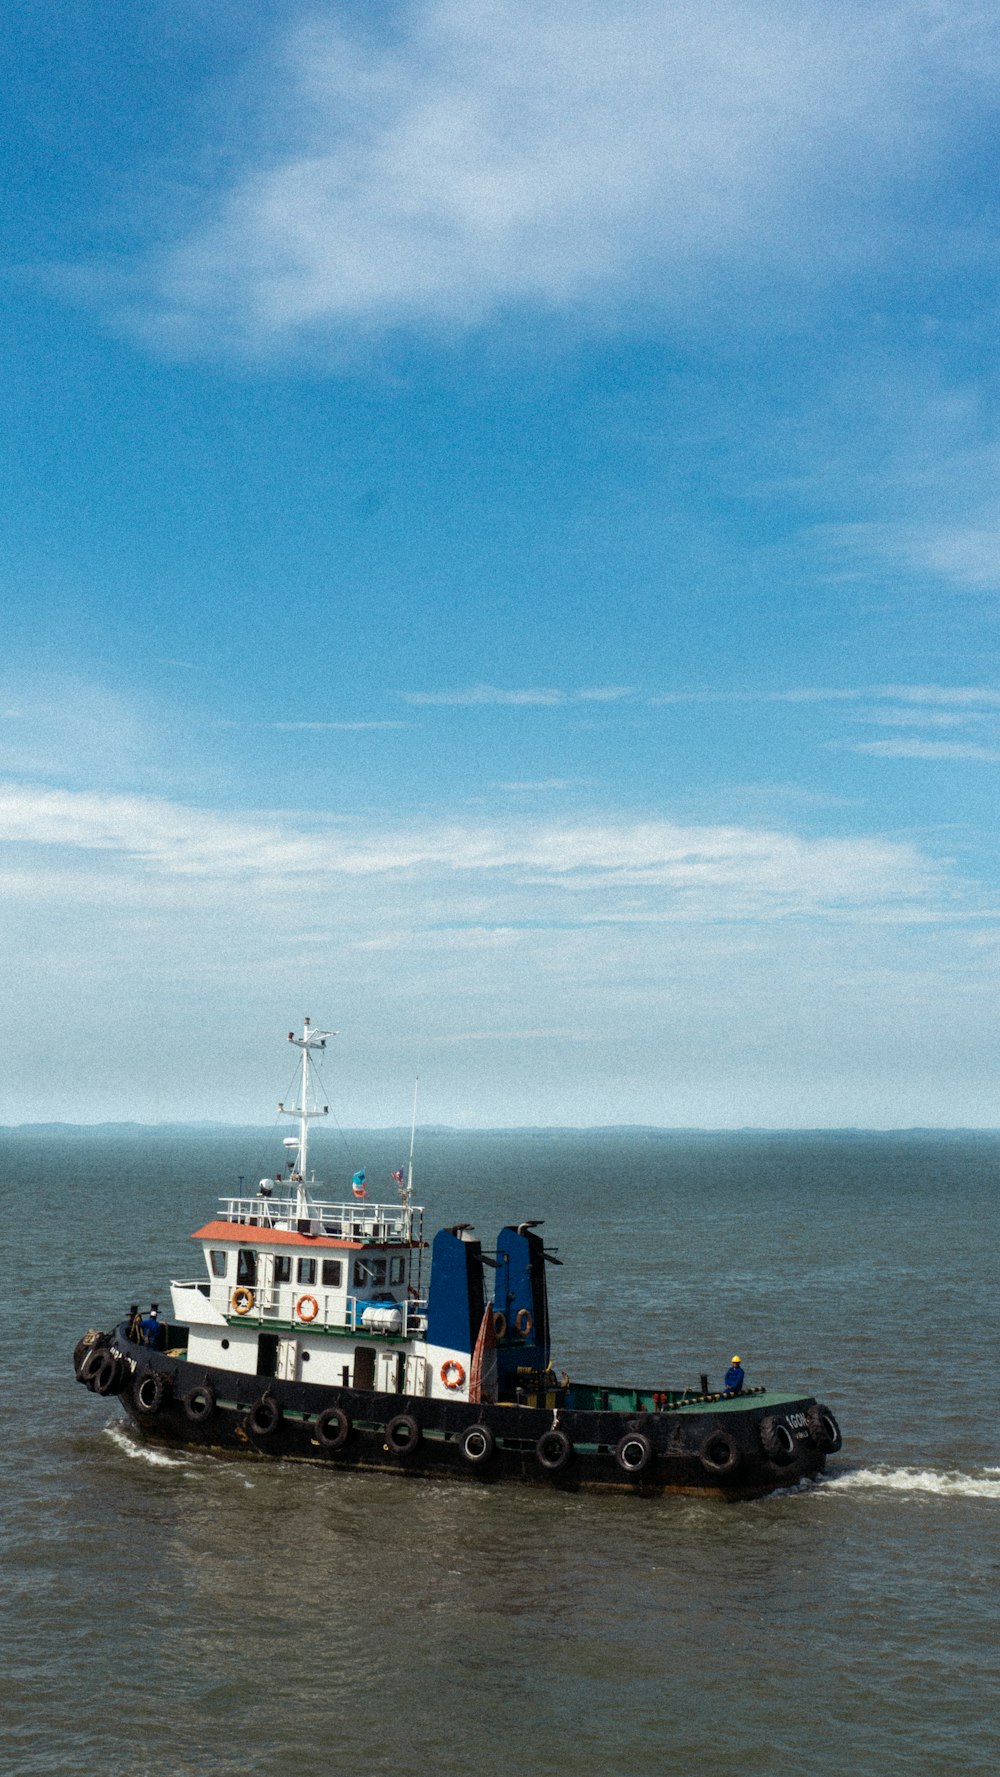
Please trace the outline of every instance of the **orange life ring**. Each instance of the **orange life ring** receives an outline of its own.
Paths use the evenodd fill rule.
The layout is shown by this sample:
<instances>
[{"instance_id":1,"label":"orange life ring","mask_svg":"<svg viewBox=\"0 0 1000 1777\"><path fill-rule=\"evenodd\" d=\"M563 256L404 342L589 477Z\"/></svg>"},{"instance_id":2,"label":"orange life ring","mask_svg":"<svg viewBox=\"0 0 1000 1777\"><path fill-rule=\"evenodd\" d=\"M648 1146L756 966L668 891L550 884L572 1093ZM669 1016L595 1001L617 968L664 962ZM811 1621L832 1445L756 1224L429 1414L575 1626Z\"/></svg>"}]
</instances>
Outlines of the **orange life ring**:
<instances>
[{"instance_id":1,"label":"orange life ring","mask_svg":"<svg viewBox=\"0 0 1000 1777\"><path fill-rule=\"evenodd\" d=\"M506 1316L500 1311L494 1312L494 1328L495 1336L498 1340L502 1340L505 1336L507 1331L507 1323Z\"/></svg>"},{"instance_id":2,"label":"orange life ring","mask_svg":"<svg viewBox=\"0 0 1000 1777\"><path fill-rule=\"evenodd\" d=\"M531 1333L533 1326L532 1316L529 1310L522 1308L516 1315L515 1323L516 1329L521 1335L526 1336Z\"/></svg>"},{"instance_id":3,"label":"orange life ring","mask_svg":"<svg viewBox=\"0 0 1000 1777\"><path fill-rule=\"evenodd\" d=\"M314 1321L319 1311L319 1305L317 1299L309 1294L303 1294L296 1303L296 1312L301 1320L307 1323Z\"/></svg>"},{"instance_id":4,"label":"orange life ring","mask_svg":"<svg viewBox=\"0 0 1000 1777\"><path fill-rule=\"evenodd\" d=\"M250 1312L254 1305L254 1294L252 1290L243 1286L239 1286L233 1291L231 1302L232 1309L237 1315L244 1316Z\"/></svg>"},{"instance_id":5,"label":"orange life ring","mask_svg":"<svg viewBox=\"0 0 1000 1777\"><path fill-rule=\"evenodd\" d=\"M441 1367L440 1374L441 1380L448 1389L455 1390L461 1388L465 1381L466 1372L462 1364L457 1360L452 1359L444 1362Z\"/></svg>"}]
</instances>

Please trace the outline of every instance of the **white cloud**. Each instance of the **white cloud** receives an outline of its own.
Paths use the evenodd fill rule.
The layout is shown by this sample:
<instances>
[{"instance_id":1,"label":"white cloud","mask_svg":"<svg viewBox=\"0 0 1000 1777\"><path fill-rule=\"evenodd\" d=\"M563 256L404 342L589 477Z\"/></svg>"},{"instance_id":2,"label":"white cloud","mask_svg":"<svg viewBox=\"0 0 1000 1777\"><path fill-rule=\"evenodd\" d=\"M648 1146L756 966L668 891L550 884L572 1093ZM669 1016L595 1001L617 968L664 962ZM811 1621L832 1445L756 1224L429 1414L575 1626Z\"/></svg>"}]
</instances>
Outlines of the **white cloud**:
<instances>
[{"instance_id":1,"label":"white cloud","mask_svg":"<svg viewBox=\"0 0 1000 1777\"><path fill-rule=\"evenodd\" d=\"M554 707L568 702L568 694L555 688L503 689L487 685L480 685L465 689L436 692L401 692L402 700L414 706L467 706L496 705Z\"/></svg>"},{"instance_id":2,"label":"white cloud","mask_svg":"<svg viewBox=\"0 0 1000 1777\"><path fill-rule=\"evenodd\" d=\"M150 873L153 879L193 879L198 883L255 882L323 895L338 880L394 879L427 909L426 893L435 883L448 902L457 894L510 895L520 918L553 918L552 893L573 894L559 916L575 920L644 915L650 907L679 917L770 918L919 901L948 892L947 874L907 843L864 837L808 839L784 832L735 826L684 826L660 820L514 820L475 824L441 823L366 831L340 822L334 831L311 831L290 815L222 815L153 798L101 795L10 785L0 788L0 840L23 847L46 848L62 860L81 854L91 872L96 853ZM474 917L467 900L461 917Z\"/></svg>"},{"instance_id":3,"label":"white cloud","mask_svg":"<svg viewBox=\"0 0 1000 1777\"><path fill-rule=\"evenodd\" d=\"M849 751L881 757L945 761L969 761L994 764L1000 763L1000 749L967 742L901 740L849 743Z\"/></svg>"},{"instance_id":4,"label":"white cloud","mask_svg":"<svg viewBox=\"0 0 1000 1777\"><path fill-rule=\"evenodd\" d=\"M981 706L988 708L1000 708L1000 689L993 687L960 686L952 687L925 685L885 685L873 688L873 694L912 704L951 705L961 708Z\"/></svg>"},{"instance_id":5,"label":"white cloud","mask_svg":"<svg viewBox=\"0 0 1000 1777\"><path fill-rule=\"evenodd\" d=\"M409 724L398 720L369 720L347 721L301 720L299 721L278 721L256 725L283 732L319 732L330 731L353 732L388 730L403 728Z\"/></svg>"},{"instance_id":6,"label":"white cloud","mask_svg":"<svg viewBox=\"0 0 1000 1777\"><path fill-rule=\"evenodd\" d=\"M400 693L402 700L413 706L442 706L465 707L493 706L528 707L556 707L578 703L611 703L633 698L636 694L631 687L613 686L566 691L550 687L520 688L502 688L486 684L445 691L418 692L408 691Z\"/></svg>"},{"instance_id":7,"label":"white cloud","mask_svg":"<svg viewBox=\"0 0 1000 1777\"><path fill-rule=\"evenodd\" d=\"M159 272L160 327L180 335L198 327L261 344L321 326L478 323L507 306L565 309L628 285L655 289L659 302L687 302L698 281L724 257L803 270L895 251L894 237L875 222L870 195L879 182L929 160L937 134L951 126L949 80L988 80L996 26L979 8L956 2L947 15L916 0L887 8L850 0L833 10L814 1L760 0L756 3L640 0L611 11L597 0L497 0L483 8L459 0L414 0L351 30L330 11L290 33L270 81L259 134L230 190L215 197L212 219L167 257Z\"/></svg>"}]
</instances>

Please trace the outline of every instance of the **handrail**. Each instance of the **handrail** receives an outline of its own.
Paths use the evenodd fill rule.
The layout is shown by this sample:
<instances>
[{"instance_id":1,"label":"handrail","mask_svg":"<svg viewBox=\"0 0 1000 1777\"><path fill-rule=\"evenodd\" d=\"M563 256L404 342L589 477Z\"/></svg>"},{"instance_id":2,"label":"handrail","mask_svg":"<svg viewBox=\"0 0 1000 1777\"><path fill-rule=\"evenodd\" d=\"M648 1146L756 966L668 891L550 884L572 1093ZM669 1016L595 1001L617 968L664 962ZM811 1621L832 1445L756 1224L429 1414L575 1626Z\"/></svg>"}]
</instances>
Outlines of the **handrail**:
<instances>
[{"instance_id":1,"label":"handrail","mask_svg":"<svg viewBox=\"0 0 1000 1777\"><path fill-rule=\"evenodd\" d=\"M300 1216L295 1197L263 1197L258 1194L253 1196L224 1197L219 1200L223 1210L221 1219L235 1225L281 1229L337 1238L411 1242L420 1238L423 1216L422 1208L390 1204L310 1200L308 1216Z\"/></svg>"},{"instance_id":2,"label":"handrail","mask_svg":"<svg viewBox=\"0 0 1000 1777\"><path fill-rule=\"evenodd\" d=\"M369 1337L408 1339L423 1330L426 1323L427 1298L374 1302L370 1299L298 1284L274 1284L270 1289L236 1285L222 1279L211 1280L172 1280L172 1288L199 1292L232 1326L246 1325L264 1329L279 1323L304 1334L310 1332L350 1332ZM364 1325L364 1313L368 1309L398 1311L398 1328ZM296 1304L305 1297L317 1302L317 1313L311 1320L296 1313ZM253 1297L250 1306L240 1313L233 1306L233 1297L242 1289Z\"/></svg>"}]
</instances>

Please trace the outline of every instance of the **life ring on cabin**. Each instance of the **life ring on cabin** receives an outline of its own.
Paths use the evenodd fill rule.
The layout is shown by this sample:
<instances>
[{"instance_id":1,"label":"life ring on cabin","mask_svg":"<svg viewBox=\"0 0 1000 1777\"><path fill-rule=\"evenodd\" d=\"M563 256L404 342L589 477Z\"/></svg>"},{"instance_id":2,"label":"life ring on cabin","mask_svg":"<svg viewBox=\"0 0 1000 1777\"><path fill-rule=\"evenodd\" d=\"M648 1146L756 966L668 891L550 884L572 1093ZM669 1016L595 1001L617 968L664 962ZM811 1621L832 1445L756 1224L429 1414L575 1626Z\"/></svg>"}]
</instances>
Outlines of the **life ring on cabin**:
<instances>
[{"instance_id":1,"label":"life ring on cabin","mask_svg":"<svg viewBox=\"0 0 1000 1777\"><path fill-rule=\"evenodd\" d=\"M806 1422L813 1442L826 1452L833 1453L839 1450L842 1444L842 1435L836 1419L829 1407L820 1403L815 1403L806 1411Z\"/></svg>"},{"instance_id":2,"label":"life ring on cabin","mask_svg":"<svg viewBox=\"0 0 1000 1777\"><path fill-rule=\"evenodd\" d=\"M440 1378L445 1387L451 1390L458 1390L464 1385L466 1374L464 1367L458 1360L452 1359L444 1362L441 1367Z\"/></svg>"},{"instance_id":3,"label":"life ring on cabin","mask_svg":"<svg viewBox=\"0 0 1000 1777\"><path fill-rule=\"evenodd\" d=\"M252 1310L255 1300L253 1291L245 1286L239 1286L233 1292L231 1300L232 1309L237 1315L244 1316Z\"/></svg>"},{"instance_id":4,"label":"life ring on cabin","mask_svg":"<svg viewBox=\"0 0 1000 1777\"><path fill-rule=\"evenodd\" d=\"M500 1341L506 1336L507 1330L507 1320L505 1314L500 1311L496 1311L493 1317L495 1337Z\"/></svg>"},{"instance_id":5,"label":"life ring on cabin","mask_svg":"<svg viewBox=\"0 0 1000 1777\"><path fill-rule=\"evenodd\" d=\"M296 1303L296 1312L300 1319L308 1324L315 1320L319 1312L319 1305L317 1299L309 1294L303 1294Z\"/></svg>"},{"instance_id":6,"label":"life ring on cabin","mask_svg":"<svg viewBox=\"0 0 1000 1777\"><path fill-rule=\"evenodd\" d=\"M523 1307L518 1312L515 1318L515 1325L517 1332L523 1336L529 1335L533 1328L533 1319L530 1311Z\"/></svg>"}]
</instances>

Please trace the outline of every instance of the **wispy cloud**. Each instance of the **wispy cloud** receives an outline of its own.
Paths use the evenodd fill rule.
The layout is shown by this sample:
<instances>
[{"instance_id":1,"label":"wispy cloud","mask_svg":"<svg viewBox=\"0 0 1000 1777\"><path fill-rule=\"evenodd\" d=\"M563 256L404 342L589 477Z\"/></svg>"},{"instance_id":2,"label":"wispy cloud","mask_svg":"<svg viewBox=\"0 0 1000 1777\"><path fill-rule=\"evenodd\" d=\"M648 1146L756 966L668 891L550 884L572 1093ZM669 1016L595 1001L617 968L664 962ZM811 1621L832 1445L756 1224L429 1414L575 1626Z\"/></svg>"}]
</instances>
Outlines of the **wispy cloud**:
<instances>
[{"instance_id":1,"label":"wispy cloud","mask_svg":"<svg viewBox=\"0 0 1000 1777\"><path fill-rule=\"evenodd\" d=\"M407 723L397 720L370 720L348 721L302 720L298 721L278 721L256 725L277 731L298 732L319 732L330 731L353 732L388 730L406 727Z\"/></svg>"},{"instance_id":2,"label":"wispy cloud","mask_svg":"<svg viewBox=\"0 0 1000 1777\"><path fill-rule=\"evenodd\" d=\"M683 304L719 261L737 256L749 267L854 264L898 251L903 235L878 228L871 191L922 164L934 171L934 143L952 127L950 78L987 80L996 26L983 7L957 0L948 13L906 0L890 9L850 0L835 11L814 1L759 0L757 4L639 1L612 14L597 0L499 0L484 10L456 0L423 0L354 24L327 13L291 31L267 81L258 134L230 188L209 198L210 217L158 270L158 329L272 343L321 326L477 323L505 307L571 308L629 284Z\"/></svg>"},{"instance_id":3,"label":"wispy cloud","mask_svg":"<svg viewBox=\"0 0 1000 1777\"><path fill-rule=\"evenodd\" d=\"M294 883L321 894L333 879L391 879L479 883L486 893L491 879L516 884L523 905L533 905L533 890L591 897L578 917L642 915L652 894L661 910L721 917L773 917L901 903L947 892L947 873L908 844L872 837L810 839L782 831L733 826L684 826L660 820L512 820L478 824L436 823L367 829L341 822L335 836L303 827L302 818L222 814L151 798L96 795L11 785L0 787L0 840L21 847L49 848L68 857L109 855L161 878Z\"/></svg>"},{"instance_id":4,"label":"wispy cloud","mask_svg":"<svg viewBox=\"0 0 1000 1777\"><path fill-rule=\"evenodd\" d=\"M522 688L502 688L485 684L462 689L420 692L407 691L400 694L404 702L416 706L470 706L556 707L576 703L613 703L631 698L636 695L632 688L617 686L591 688L569 691L548 687Z\"/></svg>"},{"instance_id":5,"label":"wispy cloud","mask_svg":"<svg viewBox=\"0 0 1000 1777\"><path fill-rule=\"evenodd\" d=\"M857 753L887 758L914 759L932 761L967 761L992 764L1000 763L1000 749L966 742L927 741L900 739L880 741L847 743L848 749Z\"/></svg>"}]
</instances>

